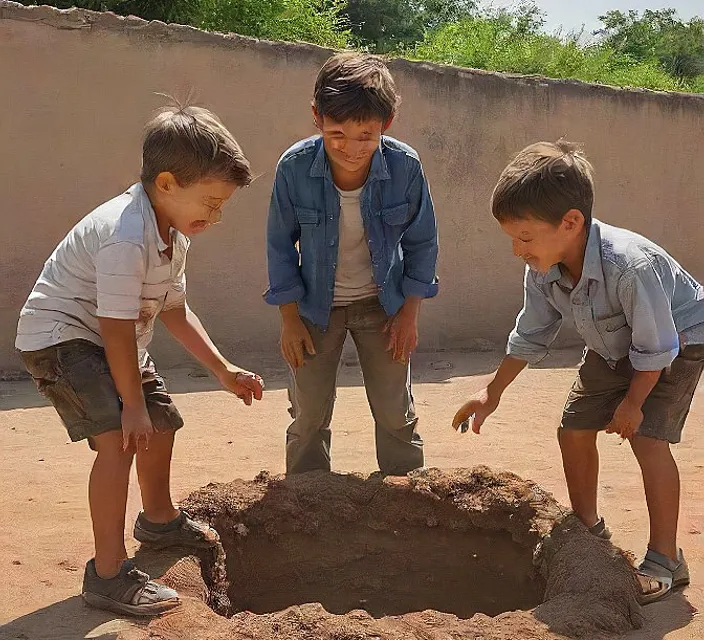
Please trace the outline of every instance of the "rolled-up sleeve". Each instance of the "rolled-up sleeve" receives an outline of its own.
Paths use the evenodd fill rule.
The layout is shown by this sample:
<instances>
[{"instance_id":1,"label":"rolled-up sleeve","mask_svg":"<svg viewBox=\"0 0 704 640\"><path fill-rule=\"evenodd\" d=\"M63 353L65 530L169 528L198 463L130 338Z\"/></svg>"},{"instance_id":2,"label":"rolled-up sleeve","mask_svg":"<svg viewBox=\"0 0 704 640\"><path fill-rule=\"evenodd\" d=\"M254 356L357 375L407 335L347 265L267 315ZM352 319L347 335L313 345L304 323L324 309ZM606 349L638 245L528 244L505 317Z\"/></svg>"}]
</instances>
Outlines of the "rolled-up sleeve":
<instances>
[{"instance_id":1,"label":"rolled-up sleeve","mask_svg":"<svg viewBox=\"0 0 704 640\"><path fill-rule=\"evenodd\" d=\"M142 289L146 271L146 264L144 251L142 246L129 242L117 242L100 248L96 256L97 316L116 319L137 320L140 313Z\"/></svg>"},{"instance_id":2,"label":"rolled-up sleeve","mask_svg":"<svg viewBox=\"0 0 704 640\"><path fill-rule=\"evenodd\" d=\"M293 204L291 200L284 165L278 164L269 210L267 226L267 253L269 286L264 295L265 301L269 304L279 306L301 300L305 294L305 287L301 278L299 254L296 245L300 237L300 227L297 222Z\"/></svg>"},{"instance_id":3,"label":"rolled-up sleeve","mask_svg":"<svg viewBox=\"0 0 704 640\"><path fill-rule=\"evenodd\" d=\"M402 284L403 297L414 296L429 298L436 296L438 292L438 280L436 274L438 251L438 239L436 219L431 194L420 163L415 168L415 174L410 182L407 195L412 213L412 221L402 236L401 242L404 258L404 274Z\"/></svg>"},{"instance_id":4,"label":"rolled-up sleeve","mask_svg":"<svg viewBox=\"0 0 704 640\"><path fill-rule=\"evenodd\" d=\"M629 358L635 370L642 371L660 371L671 365L679 351L679 338L672 312L672 299L674 292L675 278L670 268L657 269L652 263L644 261L624 272L619 281L617 291L628 324L632 331L631 346L629 352Z\"/></svg>"},{"instance_id":5,"label":"rolled-up sleeve","mask_svg":"<svg viewBox=\"0 0 704 640\"><path fill-rule=\"evenodd\" d=\"M524 280L524 305L517 318L515 327L509 336L506 353L512 357L526 361L530 364L537 364L548 355L549 349L555 340L562 325L563 319L559 311L551 305L545 294L540 290L535 281L535 275L530 269L526 268Z\"/></svg>"}]
</instances>

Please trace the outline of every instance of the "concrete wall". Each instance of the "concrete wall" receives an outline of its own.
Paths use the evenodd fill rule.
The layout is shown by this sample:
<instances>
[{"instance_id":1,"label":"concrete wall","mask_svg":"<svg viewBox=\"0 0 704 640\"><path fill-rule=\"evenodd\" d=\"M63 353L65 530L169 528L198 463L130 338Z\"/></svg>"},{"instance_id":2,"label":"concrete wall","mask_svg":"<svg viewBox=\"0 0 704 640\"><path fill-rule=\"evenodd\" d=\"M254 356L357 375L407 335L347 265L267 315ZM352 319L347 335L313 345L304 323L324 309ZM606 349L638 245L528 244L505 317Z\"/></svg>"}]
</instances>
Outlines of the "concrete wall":
<instances>
[{"instance_id":1,"label":"concrete wall","mask_svg":"<svg viewBox=\"0 0 704 640\"><path fill-rule=\"evenodd\" d=\"M61 12L0 1L0 367L17 368L13 345L16 316L46 257L71 226L94 207L135 181L139 171L141 126L162 102L156 91L184 96L192 90L199 102L213 109L233 131L261 177L227 207L225 223L193 242L188 272L190 302L228 355L248 350L275 352L278 335L278 314L260 299L266 284L264 232L268 200L276 159L289 144L314 132L308 106L316 71L330 52L313 46L273 43L207 34L191 29L79 11ZM390 65L404 98L401 114L391 133L413 145L421 153L434 197L441 232L440 296L423 308L422 349L470 348L487 339L501 345L521 303L521 265L512 257L510 246L488 212L488 197L499 173L512 154L534 140L564 137L583 143L598 172L596 216L644 233L664 245L699 278L704 278L701 222L704 203L704 97L620 90L577 83L513 77L398 60ZM179 348L160 337L154 351L165 365L174 365L187 360Z\"/></svg>"}]
</instances>

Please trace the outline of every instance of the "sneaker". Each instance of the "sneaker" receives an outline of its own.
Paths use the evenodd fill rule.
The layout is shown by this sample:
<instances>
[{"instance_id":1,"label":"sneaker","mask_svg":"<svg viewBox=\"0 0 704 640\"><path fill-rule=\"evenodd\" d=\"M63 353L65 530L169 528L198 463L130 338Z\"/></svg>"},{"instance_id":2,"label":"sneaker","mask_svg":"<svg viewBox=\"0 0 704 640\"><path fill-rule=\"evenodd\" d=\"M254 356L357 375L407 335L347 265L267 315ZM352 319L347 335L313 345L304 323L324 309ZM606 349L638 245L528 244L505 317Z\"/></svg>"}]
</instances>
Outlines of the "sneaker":
<instances>
[{"instance_id":1,"label":"sneaker","mask_svg":"<svg viewBox=\"0 0 704 640\"><path fill-rule=\"evenodd\" d=\"M83 584L82 595L85 602L92 607L108 610L122 615L143 616L157 616L180 605L180 601L176 591L150 580L150 576L135 568L133 560L129 559L124 561L117 576L109 579L99 578L92 558L86 565Z\"/></svg>"},{"instance_id":2,"label":"sneaker","mask_svg":"<svg viewBox=\"0 0 704 640\"><path fill-rule=\"evenodd\" d=\"M149 522L141 511L136 521L133 534L136 540L153 548L158 549L175 546L205 549L211 548L217 545L220 539L217 531L205 523L194 520L186 512L181 511L178 517L166 524L157 524Z\"/></svg>"}]
</instances>

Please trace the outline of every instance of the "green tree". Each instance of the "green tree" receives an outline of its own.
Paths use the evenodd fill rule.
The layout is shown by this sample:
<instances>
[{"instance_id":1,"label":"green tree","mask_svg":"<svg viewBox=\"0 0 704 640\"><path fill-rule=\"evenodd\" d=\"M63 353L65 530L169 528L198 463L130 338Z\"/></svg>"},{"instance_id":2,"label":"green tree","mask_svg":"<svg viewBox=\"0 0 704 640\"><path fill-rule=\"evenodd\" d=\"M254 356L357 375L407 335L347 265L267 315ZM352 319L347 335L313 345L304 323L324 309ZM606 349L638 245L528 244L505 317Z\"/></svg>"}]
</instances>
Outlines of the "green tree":
<instances>
[{"instance_id":1,"label":"green tree","mask_svg":"<svg viewBox=\"0 0 704 640\"><path fill-rule=\"evenodd\" d=\"M136 15L145 19L186 24L213 31L230 32L261 38L296 41L305 41L326 46L344 48L348 43L350 34L346 27L346 20L342 13L344 0L52 0L41 0L59 8L79 7L99 11L112 11L121 15ZM23 1L23 4L36 4L36 1Z\"/></svg>"},{"instance_id":2,"label":"green tree","mask_svg":"<svg viewBox=\"0 0 704 640\"><path fill-rule=\"evenodd\" d=\"M52 1L42 0L41 2L20 0L23 5L42 4L48 4L63 9L71 8L75 6L96 11L111 11L120 15L134 15L149 20L160 20L166 22L172 22L184 24L193 24L198 22L200 18L200 0L56 0Z\"/></svg>"},{"instance_id":3,"label":"green tree","mask_svg":"<svg viewBox=\"0 0 704 640\"><path fill-rule=\"evenodd\" d=\"M668 74L655 62L640 62L603 44L583 45L579 33L563 38L542 33L543 14L531 4L525 4L516 11L494 10L466 18L458 22L450 23L426 34L423 41L406 53L413 58L495 71L597 82L619 86L630 86L672 90L691 90L692 86Z\"/></svg>"},{"instance_id":4,"label":"green tree","mask_svg":"<svg viewBox=\"0 0 704 640\"><path fill-rule=\"evenodd\" d=\"M347 0L345 12L348 19L351 31L362 45L370 48L379 53L384 53L412 45L422 40L427 32L445 23L459 20L471 14L476 8L475 0Z\"/></svg>"},{"instance_id":5,"label":"green tree","mask_svg":"<svg viewBox=\"0 0 704 640\"><path fill-rule=\"evenodd\" d=\"M235 33L274 40L305 41L332 47L346 47L350 33L346 30L346 22L341 12L343 5L342 0L201 0L201 25L204 29Z\"/></svg>"},{"instance_id":6,"label":"green tree","mask_svg":"<svg viewBox=\"0 0 704 640\"><path fill-rule=\"evenodd\" d=\"M678 78L691 80L704 73L704 19L698 16L685 23L679 18L675 9L664 9L660 10L645 10L642 15L635 11L610 11L599 18L605 27L597 32L605 45L620 53L625 54L640 62L657 61L665 71Z\"/></svg>"}]
</instances>

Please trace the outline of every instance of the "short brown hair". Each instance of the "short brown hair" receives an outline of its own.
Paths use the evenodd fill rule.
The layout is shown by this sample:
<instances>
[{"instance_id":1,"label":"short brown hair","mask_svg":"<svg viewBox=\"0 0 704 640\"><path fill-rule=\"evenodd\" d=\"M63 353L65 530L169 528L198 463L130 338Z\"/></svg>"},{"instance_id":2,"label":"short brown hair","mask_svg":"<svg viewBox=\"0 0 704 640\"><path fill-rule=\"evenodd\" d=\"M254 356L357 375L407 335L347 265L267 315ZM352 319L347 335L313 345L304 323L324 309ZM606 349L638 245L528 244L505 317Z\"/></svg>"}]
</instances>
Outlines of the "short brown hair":
<instances>
[{"instance_id":1,"label":"short brown hair","mask_svg":"<svg viewBox=\"0 0 704 640\"><path fill-rule=\"evenodd\" d=\"M161 172L171 172L179 184L184 187L204 179L215 179L241 186L248 186L252 180L250 164L234 137L213 113L202 107L177 105L162 108L146 126L143 139L143 155L141 177L143 183L152 184Z\"/></svg>"},{"instance_id":2,"label":"short brown hair","mask_svg":"<svg viewBox=\"0 0 704 640\"><path fill-rule=\"evenodd\" d=\"M391 73L381 58L371 55L352 52L346 52L335 55L328 59L319 72L314 89L314 105L319 115L329 117L338 122L344 122L350 120L361 121L375 119L386 122L395 114L401 101Z\"/></svg>"},{"instance_id":3,"label":"short brown hair","mask_svg":"<svg viewBox=\"0 0 704 640\"><path fill-rule=\"evenodd\" d=\"M582 212L587 228L591 223L594 194L593 168L581 150L576 145L560 139L557 143L538 142L523 149L503 171L495 188L491 200L492 214L499 222L518 219L535 218L558 226L568 211L574 209Z\"/></svg>"}]
</instances>

